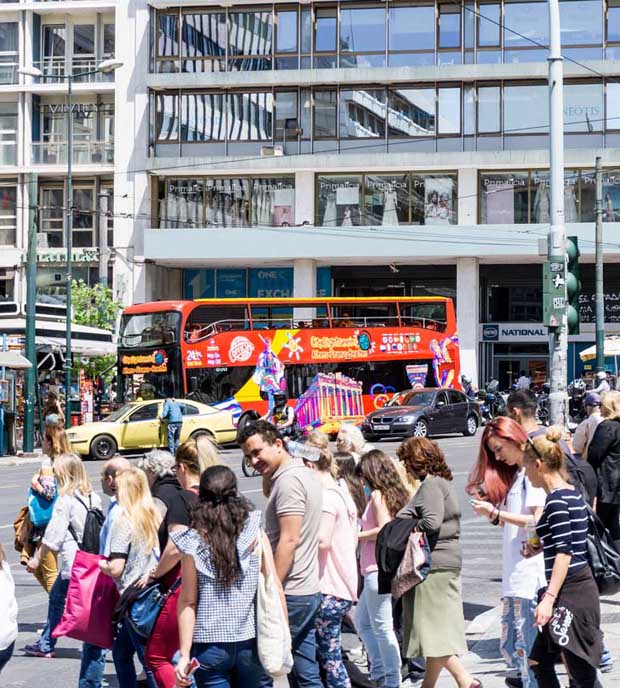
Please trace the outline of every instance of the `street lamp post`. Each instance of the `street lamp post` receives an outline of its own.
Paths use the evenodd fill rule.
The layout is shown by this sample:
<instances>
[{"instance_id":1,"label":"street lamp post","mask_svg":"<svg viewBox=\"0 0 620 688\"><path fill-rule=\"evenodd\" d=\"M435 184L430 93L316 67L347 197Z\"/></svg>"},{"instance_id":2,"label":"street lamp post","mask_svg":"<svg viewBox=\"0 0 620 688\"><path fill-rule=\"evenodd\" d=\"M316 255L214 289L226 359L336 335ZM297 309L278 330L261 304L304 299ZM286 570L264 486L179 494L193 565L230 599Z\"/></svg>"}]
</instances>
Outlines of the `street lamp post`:
<instances>
[{"instance_id":1,"label":"street lamp post","mask_svg":"<svg viewBox=\"0 0 620 688\"><path fill-rule=\"evenodd\" d=\"M67 265L66 280L66 340L65 363L65 423L67 428L71 427L71 398L72 376L72 255L73 205L73 181L72 177L73 157L73 143L72 88L74 79L88 76L98 73L110 73L121 67L123 63L112 58L99 63L95 69L76 73L71 72L61 75L55 75L56 78L66 79L68 85L67 94L67 212L66 261ZM44 76L40 69L33 67L24 67L17 71L21 74L37 78ZM26 309L35 308L34 304L28 303ZM36 366L36 360L32 364Z\"/></svg>"}]
</instances>

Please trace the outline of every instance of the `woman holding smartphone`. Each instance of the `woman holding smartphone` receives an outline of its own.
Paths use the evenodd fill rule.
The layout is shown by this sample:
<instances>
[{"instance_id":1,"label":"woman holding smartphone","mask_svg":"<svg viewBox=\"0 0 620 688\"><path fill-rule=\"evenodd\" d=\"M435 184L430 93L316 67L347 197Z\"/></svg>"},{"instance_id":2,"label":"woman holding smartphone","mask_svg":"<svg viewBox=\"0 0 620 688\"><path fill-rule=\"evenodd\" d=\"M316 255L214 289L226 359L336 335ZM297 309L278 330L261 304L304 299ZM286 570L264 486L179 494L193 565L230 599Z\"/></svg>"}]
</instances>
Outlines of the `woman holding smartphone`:
<instances>
[{"instance_id":1,"label":"woman holding smartphone","mask_svg":"<svg viewBox=\"0 0 620 688\"><path fill-rule=\"evenodd\" d=\"M541 555L525 559L521 548L531 535L535 535L534 527L542 512L546 496L542 489L533 487L525 475L523 454L528 435L517 422L507 417L495 417L486 427L482 436L477 463L470 475L466 491L476 498L470 501L476 513L489 519L490 523L503 527L502 613L500 647L508 667L518 670L518 675L506 678L506 684L515 688L535 688L536 680L529 666L528 656L537 634L534 622L534 614L537 602L537 592L544 584L544 563Z\"/></svg>"},{"instance_id":2,"label":"woman holding smartphone","mask_svg":"<svg viewBox=\"0 0 620 688\"><path fill-rule=\"evenodd\" d=\"M561 428L553 427L548 429L546 436L538 436L528 441L524 455L526 475L533 486L543 488L547 495L543 512L535 528L542 544L547 585L539 596L539 602L535 612L535 622L539 630L530 654L532 669L541 688L557 688L559 684L554 666L561 657L567 667L572 683L580 688L593 688L597 680L597 673L602 651L602 634L600 630L600 608L599 593L588 562L586 546L589 521L587 507L580 493L566 481L564 466L564 453L558 442L562 436ZM527 552L533 554L541 549L529 543Z\"/></svg>"}]
</instances>

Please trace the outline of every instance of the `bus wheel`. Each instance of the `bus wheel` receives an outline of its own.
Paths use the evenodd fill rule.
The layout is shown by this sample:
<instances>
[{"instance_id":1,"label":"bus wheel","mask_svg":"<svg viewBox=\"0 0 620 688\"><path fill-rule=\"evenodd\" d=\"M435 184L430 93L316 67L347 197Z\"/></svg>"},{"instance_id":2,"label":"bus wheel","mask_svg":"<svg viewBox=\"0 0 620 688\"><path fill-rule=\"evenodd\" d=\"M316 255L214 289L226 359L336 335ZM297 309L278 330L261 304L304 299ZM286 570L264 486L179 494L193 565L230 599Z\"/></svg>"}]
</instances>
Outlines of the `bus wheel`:
<instances>
[{"instance_id":1,"label":"bus wheel","mask_svg":"<svg viewBox=\"0 0 620 688\"><path fill-rule=\"evenodd\" d=\"M428 425L426 421L420 418L415 424L413 428L413 434L412 432L413 437L418 437L425 438L428 434Z\"/></svg>"},{"instance_id":2,"label":"bus wheel","mask_svg":"<svg viewBox=\"0 0 620 688\"><path fill-rule=\"evenodd\" d=\"M117 450L117 445L115 440L109 435L102 435L95 438L92 442L90 448L90 455L97 460L107 460L112 458L115 454Z\"/></svg>"},{"instance_id":3,"label":"bus wheel","mask_svg":"<svg viewBox=\"0 0 620 688\"><path fill-rule=\"evenodd\" d=\"M244 456L242 459L242 471L246 477L255 477L261 474L251 465L249 458Z\"/></svg>"}]
</instances>

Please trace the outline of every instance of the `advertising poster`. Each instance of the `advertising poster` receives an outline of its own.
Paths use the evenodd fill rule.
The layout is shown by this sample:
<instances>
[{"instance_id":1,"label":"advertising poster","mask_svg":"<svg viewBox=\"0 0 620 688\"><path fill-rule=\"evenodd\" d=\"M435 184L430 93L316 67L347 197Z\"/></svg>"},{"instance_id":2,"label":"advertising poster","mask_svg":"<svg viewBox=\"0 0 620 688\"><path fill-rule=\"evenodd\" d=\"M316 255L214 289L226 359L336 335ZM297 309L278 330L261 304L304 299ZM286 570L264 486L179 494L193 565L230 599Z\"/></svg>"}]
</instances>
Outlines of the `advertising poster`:
<instances>
[{"instance_id":1,"label":"advertising poster","mask_svg":"<svg viewBox=\"0 0 620 688\"><path fill-rule=\"evenodd\" d=\"M424 223L428 225L446 225L454 223L455 217L454 200L454 180L448 177L428 177L425 181L425 200Z\"/></svg>"}]
</instances>

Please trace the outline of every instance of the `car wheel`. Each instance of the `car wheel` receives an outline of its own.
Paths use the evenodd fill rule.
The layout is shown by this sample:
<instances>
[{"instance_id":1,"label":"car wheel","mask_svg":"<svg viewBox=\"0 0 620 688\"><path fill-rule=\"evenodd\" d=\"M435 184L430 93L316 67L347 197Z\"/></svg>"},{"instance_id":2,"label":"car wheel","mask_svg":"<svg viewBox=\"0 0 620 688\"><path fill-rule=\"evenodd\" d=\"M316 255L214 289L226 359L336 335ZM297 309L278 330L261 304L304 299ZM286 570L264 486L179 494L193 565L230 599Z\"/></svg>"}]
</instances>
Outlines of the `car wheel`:
<instances>
[{"instance_id":1,"label":"car wheel","mask_svg":"<svg viewBox=\"0 0 620 688\"><path fill-rule=\"evenodd\" d=\"M476 416L472 414L472 415L468 416L466 422L466 428L462 435L466 436L472 436L476 433L478 426L478 422Z\"/></svg>"},{"instance_id":2,"label":"car wheel","mask_svg":"<svg viewBox=\"0 0 620 688\"><path fill-rule=\"evenodd\" d=\"M428 433L428 424L424 419L420 419L415 422L413 427L412 436L414 437L418 437L422 438L427 437Z\"/></svg>"},{"instance_id":3,"label":"car wheel","mask_svg":"<svg viewBox=\"0 0 620 688\"><path fill-rule=\"evenodd\" d=\"M200 429L195 431L190 435L190 439L196 440L198 438L202 436L206 436L216 447L218 443L216 439L212 432L208 430L204 429Z\"/></svg>"},{"instance_id":4,"label":"car wheel","mask_svg":"<svg viewBox=\"0 0 620 688\"><path fill-rule=\"evenodd\" d=\"M91 442L90 449L90 454L94 459L103 461L111 459L116 454L117 448L117 443L110 435L102 435L97 437Z\"/></svg>"}]
</instances>

